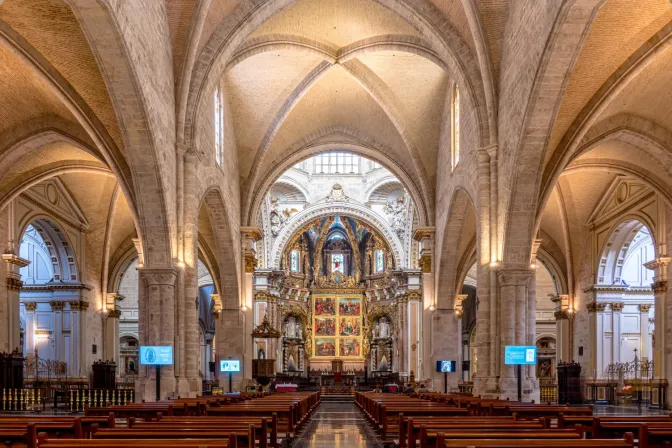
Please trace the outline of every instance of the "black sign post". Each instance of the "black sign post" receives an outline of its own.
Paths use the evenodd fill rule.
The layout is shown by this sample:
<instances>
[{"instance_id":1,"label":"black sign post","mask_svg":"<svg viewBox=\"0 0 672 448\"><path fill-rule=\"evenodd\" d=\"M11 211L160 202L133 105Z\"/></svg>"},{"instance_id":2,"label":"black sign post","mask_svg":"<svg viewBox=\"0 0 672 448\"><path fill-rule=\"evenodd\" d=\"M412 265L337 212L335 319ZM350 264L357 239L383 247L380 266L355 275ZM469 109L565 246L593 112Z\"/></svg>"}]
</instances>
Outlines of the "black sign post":
<instances>
[{"instance_id":1,"label":"black sign post","mask_svg":"<svg viewBox=\"0 0 672 448\"><path fill-rule=\"evenodd\" d=\"M160 381L161 377L160 364L156 364L156 400L160 402L160 395L161 397L160 388Z\"/></svg>"},{"instance_id":2,"label":"black sign post","mask_svg":"<svg viewBox=\"0 0 672 448\"><path fill-rule=\"evenodd\" d=\"M447 384L448 378L447 371L444 371L444 393L446 394L448 393L448 389Z\"/></svg>"},{"instance_id":3,"label":"black sign post","mask_svg":"<svg viewBox=\"0 0 672 448\"><path fill-rule=\"evenodd\" d=\"M521 364L517 364L517 389L518 401L521 402L522 400L522 381L521 368Z\"/></svg>"}]
</instances>

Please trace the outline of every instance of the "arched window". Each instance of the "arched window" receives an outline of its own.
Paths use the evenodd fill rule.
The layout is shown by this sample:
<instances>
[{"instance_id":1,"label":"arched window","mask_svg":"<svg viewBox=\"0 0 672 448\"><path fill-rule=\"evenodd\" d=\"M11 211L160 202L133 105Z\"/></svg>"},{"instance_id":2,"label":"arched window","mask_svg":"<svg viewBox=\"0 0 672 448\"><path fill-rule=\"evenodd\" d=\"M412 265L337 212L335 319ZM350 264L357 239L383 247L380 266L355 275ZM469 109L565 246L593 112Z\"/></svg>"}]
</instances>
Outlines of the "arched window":
<instances>
[{"instance_id":1,"label":"arched window","mask_svg":"<svg viewBox=\"0 0 672 448\"><path fill-rule=\"evenodd\" d=\"M384 253L382 250L379 250L375 251L375 272L378 273L383 271L384 269Z\"/></svg>"},{"instance_id":2,"label":"arched window","mask_svg":"<svg viewBox=\"0 0 672 448\"><path fill-rule=\"evenodd\" d=\"M216 87L214 94L214 124L215 152L215 156L217 165L221 166L223 161L223 122L223 108L222 104L221 91L219 87Z\"/></svg>"},{"instance_id":3,"label":"arched window","mask_svg":"<svg viewBox=\"0 0 672 448\"><path fill-rule=\"evenodd\" d=\"M455 82L452 89L452 108L451 112L452 126L452 146L451 150L452 158L452 168L455 169L460 159L460 99L459 88Z\"/></svg>"},{"instance_id":4,"label":"arched window","mask_svg":"<svg viewBox=\"0 0 672 448\"><path fill-rule=\"evenodd\" d=\"M291 259L291 264L290 262L291 268L291 272L299 272L299 251L297 250L292 250L290 255Z\"/></svg>"}]
</instances>

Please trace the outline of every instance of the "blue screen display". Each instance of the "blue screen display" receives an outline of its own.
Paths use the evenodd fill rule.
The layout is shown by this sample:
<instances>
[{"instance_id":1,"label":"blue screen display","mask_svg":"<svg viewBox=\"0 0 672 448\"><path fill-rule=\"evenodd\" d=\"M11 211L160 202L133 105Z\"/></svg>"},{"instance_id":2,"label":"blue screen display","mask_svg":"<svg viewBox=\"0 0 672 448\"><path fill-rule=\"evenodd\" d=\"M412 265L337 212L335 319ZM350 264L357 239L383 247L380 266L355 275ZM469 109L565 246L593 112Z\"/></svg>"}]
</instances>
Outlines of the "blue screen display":
<instances>
[{"instance_id":1,"label":"blue screen display","mask_svg":"<svg viewBox=\"0 0 672 448\"><path fill-rule=\"evenodd\" d=\"M440 360L442 361L437 361L437 372L443 373L448 372L456 372L456 361L446 360Z\"/></svg>"},{"instance_id":2,"label":"blue screen display","mask_svg":"<svg viewBox=\"0 0 672 448\"><path fill-rule=\"evenodd\" d=\"M173 346L140 346L140 365L173 365Z\"/></svg>"},{"instance_id":3,"label":"blue screen display","mask_svg":"<svg viewBox=\"0 0 672 448\"><path fill-rule=\"evenodd\" d=\"M239 372L240 370L240 361L238 360L221 360L220 363L220 371L223 372Z\"/></svg>"},{"instance_id":4,"label":"blue screen display","mask_svg":"<svg viewBox=\"0 0 672 448\"><path fill-rule=\"evenodd\" d=\"M536 364L537 358L537 346L505 346L505 364L512 365L519 365L517 364L529 365Z\"/></svg>"}]
</instances>

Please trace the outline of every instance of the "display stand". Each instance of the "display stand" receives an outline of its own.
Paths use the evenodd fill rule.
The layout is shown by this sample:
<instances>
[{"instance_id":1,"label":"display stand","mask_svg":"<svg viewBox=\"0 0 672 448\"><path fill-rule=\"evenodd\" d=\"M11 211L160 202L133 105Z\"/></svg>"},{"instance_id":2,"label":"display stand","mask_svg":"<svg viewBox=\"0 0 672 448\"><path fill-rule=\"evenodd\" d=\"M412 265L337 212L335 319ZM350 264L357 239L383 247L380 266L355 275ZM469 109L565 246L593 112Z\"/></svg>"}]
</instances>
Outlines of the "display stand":
<instances>
[{"instance_id":1,"label":"display stand","mask_svg":"<svg viewBox=\"0 0 672 448\"><path fill-rule=\"evenodd\" d=\"M156 382L155 380L156 386L156 401L160 401L160 394L161 396L160 389L160 380L161 378L160 365L156 365Z\"/></svg>"}]
</instances>

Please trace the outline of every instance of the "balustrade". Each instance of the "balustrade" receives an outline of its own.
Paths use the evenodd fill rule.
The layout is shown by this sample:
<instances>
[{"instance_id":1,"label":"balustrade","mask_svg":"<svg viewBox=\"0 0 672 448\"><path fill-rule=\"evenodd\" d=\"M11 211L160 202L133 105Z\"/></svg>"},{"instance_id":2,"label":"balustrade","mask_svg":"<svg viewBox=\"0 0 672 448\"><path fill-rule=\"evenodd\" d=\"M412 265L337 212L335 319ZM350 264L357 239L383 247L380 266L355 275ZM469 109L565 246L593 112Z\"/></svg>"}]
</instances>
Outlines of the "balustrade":
<instances>
[{"instance_id":1,"label":"balustrade","mask_svg":"<svg viewBox=\"0 0 672 448\"><path fill-rule=\"evenodd\" d=\"M104 407L108 405L123 405L135 402L135 390L129 388L125 389L81 389L68 391L66 399L66 408L72 412L77 412L82 411L87 407Z\"/></svg>"}]
</instances>

